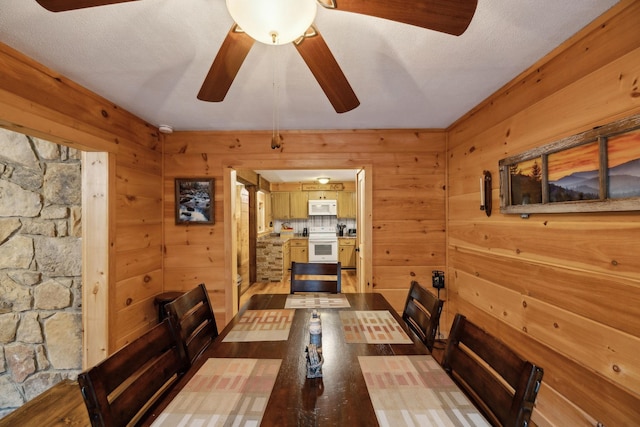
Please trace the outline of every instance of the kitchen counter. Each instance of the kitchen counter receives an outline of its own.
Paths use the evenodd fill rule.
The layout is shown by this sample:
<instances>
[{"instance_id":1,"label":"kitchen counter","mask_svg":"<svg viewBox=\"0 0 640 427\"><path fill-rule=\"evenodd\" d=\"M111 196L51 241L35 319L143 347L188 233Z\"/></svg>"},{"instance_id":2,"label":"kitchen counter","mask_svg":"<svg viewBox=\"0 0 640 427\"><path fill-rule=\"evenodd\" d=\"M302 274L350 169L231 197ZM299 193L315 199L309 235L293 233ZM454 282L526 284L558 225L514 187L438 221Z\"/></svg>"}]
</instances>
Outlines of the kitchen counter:
<instances>
[{"instance_id":1,"label":"kitchen counter","mask_svg":"<svg viewBox=\"0 0 640 427\"><path fill-rule=\"evenodd\" d=\"M295 234L291 235L281 236L277 233L266 234L258 237L257 241L269 242L273 244L282 244L291 239L308 239L308 236L302 236L302 234Z\"/></svg>"},{"instance_id":2,"label":"kitchen counter","mask_svg":"<svg viewBox=\"0 0 640 427\"><path fill-rule=\"evenodd\" d=\"M271 234L266 234L258 237L257 241L268 241L274 244L282 244L287 241L291 239L306 239L310 238L301 234L296 234L292 235L282 236L276 233L269 233ZM355 235L351 235L339 236L336 233L336 237L342 239L355 239L356 237Z\"/></svg>"}]
</instances>

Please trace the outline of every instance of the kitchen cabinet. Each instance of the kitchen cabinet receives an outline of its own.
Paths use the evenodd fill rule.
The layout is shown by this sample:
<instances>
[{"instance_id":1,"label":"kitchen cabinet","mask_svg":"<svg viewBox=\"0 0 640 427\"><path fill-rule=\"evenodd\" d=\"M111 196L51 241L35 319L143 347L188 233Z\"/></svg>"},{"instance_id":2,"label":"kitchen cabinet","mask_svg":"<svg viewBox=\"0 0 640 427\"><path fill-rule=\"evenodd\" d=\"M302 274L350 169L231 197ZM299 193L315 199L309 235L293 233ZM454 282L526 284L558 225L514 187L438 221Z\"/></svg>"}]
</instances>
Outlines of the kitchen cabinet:
<instances>
[{"instance_id":1,"label":"kitchen cabinet","mask_svg":"<svg viewBox=\"0 0 640 427\"><path fill-rule=\"evenodd\" d=\"M271 192L271 210L273 219L290 219L290 201L289 192Z\"/></svg>"},{"instance_id":2,"label":"kitchen cabinet","mask_svg":"<svg viewBox=\"0 0 640 427\"><path fill-rule=\"evenodd\" d=\"M337 201L337 212L338 210L337 218L356 218L356 211L357 213L356 204L356 193L352 191L344 191L338 192Z\"/></svg>"},{"instance_id":3,"label":"kitchen cabinet","mask_svg":"<svg viewBox=\"0 0 640 427\"><path fill-rule=\"evenodd\" d=\"M338 238L338 260L340 261L343 268L356 268L356 253L355 249L356 247L356 238Z\"/></svg>"},{"instance_id":4,"label":"kitchen cabinet","mask_svg":"<svg viewBox=\"0 0 640 427\"><path fill-rule=\"evenodd\" d=\"M273 219L306 219L308 216L308 192L296 191L294 192L271 192L271 209Z\"/></svg>"},{"instance_id":5,"label":"kitchen cabinet","mask_svg":"<svg viewBox=\"0 0 640 427\"><path fill-rule=\"evenodd\" d=\"M308 192L299 191L289 192L289 204L290 214L289 218L294 219L304 219L308 218Z\"/></svg>"},{"instance_id":6,"label":"kitchen cabinet","mask_svg":"<svg viewBox=\"0 0 640 427\"><path fill-rule=\"evenodd\" d=\"M290 258L291 262L308 263L308 239L290 239ZM290 263L288 267L290 269Z\"/></svg>"},{"instance_id":7,"label":"kitchen cabinet","mask_svg":"<svg viewBox=\"0 0 640 427\"><path fill-rule=\"evenodd\" d=\"M308 191L308 199L311 200L337 200L338 195L339 191L327 191L321 190L323 191Z\"/></svg>"}]
</instances>

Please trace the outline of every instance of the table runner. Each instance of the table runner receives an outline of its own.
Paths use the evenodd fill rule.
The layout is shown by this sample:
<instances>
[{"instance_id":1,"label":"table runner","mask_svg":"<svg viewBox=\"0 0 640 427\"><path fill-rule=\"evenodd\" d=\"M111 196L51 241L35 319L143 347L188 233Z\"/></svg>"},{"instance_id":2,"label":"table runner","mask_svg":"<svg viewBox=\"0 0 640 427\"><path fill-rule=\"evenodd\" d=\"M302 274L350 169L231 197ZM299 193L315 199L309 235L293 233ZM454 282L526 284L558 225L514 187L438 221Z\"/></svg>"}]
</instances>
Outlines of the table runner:
<instances>
[{"instance_id":1,"label":"table runner","mask_svg":"<svg viewBox=\"0 0 640 427\"><path fill-rule=\"evenodd\" d=\"M238 322L227 335L222 342L239 342L262 341L283 341L288 339L289 333L295 310L291 309L282 309L278 310L246 310Z\"/></svg>"},{"instance_id":2,"label":"table runner","mask_svg":"<svg viewBox=\"0 0 640 427\"><path fill-rule=\"evenodd\" d=\"M378 421L381 427L413 426L418 425L451 426L491 426L482 415L431 356L421 355L419 356L359 356L359 362Z\"/></svg>"},{"instance_id":3,"label":"table runner","mask_svg":"<svg viewBox=\"0 0 640 427\"><path fill-rule=\"evenodd\" d=\"M373 310L371 311L341 311L340 316L342 323L346 343L352 343L387 344L411 344L412 341L388 310Z\"/></svg>"},{"instance_id":4,"label":"table runner","mask_svg":"<svg viewBox=\"0 0 640 427\"><path fill-rule=\"evenodd\" d=\"M274 385L281 363L281 359L223 359L213 358L207 360L204 364L153 423L154 427L167 426L199 427L204 426L255 426L259 425Z\"/></svg>"},{"instance_id":5,"label":"table runner","mask_svg":"<svg viewBox=\"0 0 640 427\"><path fill-rule=\"evenodd\" d=\"M323 294L315 293L313 294L304 294L288 295L286 301L285 308L294 308L292 309L301 308L346 308L351 306L344 294L329 294L325 293Z\"/></svg>"}]
</instances>

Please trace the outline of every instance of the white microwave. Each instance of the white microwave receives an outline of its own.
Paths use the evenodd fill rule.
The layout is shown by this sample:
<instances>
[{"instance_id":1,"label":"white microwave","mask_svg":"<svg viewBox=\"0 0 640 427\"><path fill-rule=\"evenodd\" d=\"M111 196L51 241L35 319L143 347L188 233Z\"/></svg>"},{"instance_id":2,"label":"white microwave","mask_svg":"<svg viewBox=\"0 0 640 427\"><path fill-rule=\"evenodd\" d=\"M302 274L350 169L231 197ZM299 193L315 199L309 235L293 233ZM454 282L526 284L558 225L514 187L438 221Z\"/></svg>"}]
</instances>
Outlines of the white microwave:
<instances>
[{"instance_id":1,"label":"white microwave","mask_svg":"<svg viewBox=\"0 0 640 427\"><path fill-rule=\"evenodd\" d=\"M309 216L328 215L337 216L337 200L309 200L308 204L309 208L308 212Z\"/></svg>"}]
</instances>

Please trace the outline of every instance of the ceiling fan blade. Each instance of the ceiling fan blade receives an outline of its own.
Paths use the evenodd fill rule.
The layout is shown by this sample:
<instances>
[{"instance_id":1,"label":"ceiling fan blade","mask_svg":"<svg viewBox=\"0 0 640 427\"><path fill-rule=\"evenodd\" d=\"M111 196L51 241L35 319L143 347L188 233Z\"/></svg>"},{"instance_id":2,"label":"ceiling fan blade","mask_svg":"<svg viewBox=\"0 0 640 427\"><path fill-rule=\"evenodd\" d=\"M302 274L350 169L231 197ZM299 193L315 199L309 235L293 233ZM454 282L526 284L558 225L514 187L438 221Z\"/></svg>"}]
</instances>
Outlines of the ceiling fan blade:
<instances>
[{"instance_id":1,"label":"ceiling fan blade","mask_svg":"<svg viewBox=\"0 0 640 427\"><path fill-rule=\"evenodd\" d=\"M337 62L323 38L317 30L312 26L305 35L294 42L296 48L310 69L336 111L336 112L341 113L349 111L360 105L359 101Z\"/></svg>"},{"instance_id":2,"label":"ceiling fan blade","mask_svg":"<svg viewBox=\"0 0 640 427\"><path fill-rule=\"evenodd\" d=\"M198 94L197 98L203 101L219 102L224 99L242 64L254 43L254 39L244 33L235 23L228 33L219 50Z\"/></svg>"},{"instance_id":3,"label":"ceiling fan blade","mask_svg":"<svg viewBox=\"0 0 640 427\"><path fill-rule=\"evenodd\" d=\"M53 12L59 12L106 5L119 3L130 2L139 0L36 0L38 4L39 4L46 9Z\"/></svg>"},{"instance_id":4,"label":"ceiling fan blade","mask_svg":"<svg viewBox=\"0 0 640 427\"><path fill-rule=\"evenodd\" d=\"M339 10L368 15L417 26L454 35L461 35L467 29L476 10L477 0L317 0L322 6Z\"/></svg>"}]
</instances>

